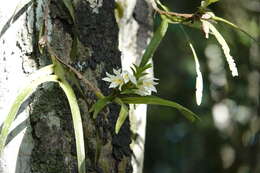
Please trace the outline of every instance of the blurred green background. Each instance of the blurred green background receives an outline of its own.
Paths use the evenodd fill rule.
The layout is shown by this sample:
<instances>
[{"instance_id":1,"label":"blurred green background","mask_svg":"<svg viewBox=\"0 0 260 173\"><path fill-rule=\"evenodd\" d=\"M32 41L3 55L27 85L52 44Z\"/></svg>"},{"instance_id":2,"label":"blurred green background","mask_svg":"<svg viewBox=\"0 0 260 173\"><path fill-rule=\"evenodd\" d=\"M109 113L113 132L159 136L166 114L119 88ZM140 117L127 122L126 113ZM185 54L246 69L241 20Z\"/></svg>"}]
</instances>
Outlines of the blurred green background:
<instances>
[{"instance_id":1,"label":"blurred green background","mask_svg":"<svg viewBox=\"0 0 260 173\"><path fill-rule=\"evenodd\" d=\"M217 28L225 38L230 47L233 56L237 65L239 73L239 77L233 78L223 55L221 48L213 36L206 40L201 30L184 27L192 40L198 55L204 82L203 100L200 106L196 106L195 91L195 81L196 77L194 61L190 49L180 28L178 25L171 25L159 49L154 56L155 72L155 76L160 79L160 83L157 87L158 91L157 95L161 97L175 101L187 107L201 117L201 121L192 124L187 121L176 111L170 108L158 106L150 106L148 110L148 115L144 169L144 173L260 173L260 109L259 105L260 69L260 47L241 32L235 31L228 26L217 24ZM234 23L240 26L260 41L260 0L219 0L221 1L210 6L210 9L218 16L225 18ZM197 8L200 4L200 0L162 0L172 11L186 13L195 12ZM154 21L158 23L157 19Z\"/></svg>"}]
</instances>

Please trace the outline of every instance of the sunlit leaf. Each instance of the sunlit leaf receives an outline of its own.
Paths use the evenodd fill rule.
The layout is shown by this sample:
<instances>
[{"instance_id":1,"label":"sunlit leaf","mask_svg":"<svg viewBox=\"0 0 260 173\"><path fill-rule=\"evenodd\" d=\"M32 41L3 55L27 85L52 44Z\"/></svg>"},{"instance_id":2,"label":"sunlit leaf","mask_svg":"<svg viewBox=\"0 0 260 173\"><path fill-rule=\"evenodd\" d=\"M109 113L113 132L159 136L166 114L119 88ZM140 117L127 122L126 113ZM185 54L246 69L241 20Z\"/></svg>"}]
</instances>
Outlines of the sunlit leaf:
<instances>
[{"instance_id":1,"label":"sunlit leaf","mask_svg":"<svg viewBox=\"0 0 260 173\"><path fill-rule=\"evenodd\" d=\"M76 145L77 156L78 168L78 172L81 173L86 173L85 154L84 138L83 131L81 116L78 104L77 99L73 90L69 83L67 82L66 77L66 71L63 66L57 58L54 52L53 52L50 47L49 49L51 56L52 61L54 65L54 72L58 77L59 75L59 84L60 86L63 90L68 100L70 106L73 124L75 137Z\"/></svg>"},{"instance_id":2,"label":"sunlit leaf","mask_svg":"<svg viewBox=\"0 0 260 173\"><path fill-rule=\"evenodd\" d=\"M193 46L191 42L189 42L189 45L192 51L195 63L197 76L196 81L196 101L198 105L200 105L202 100L203 90L203 81L202 74L200 70L200 66L197 55Z\"/></svg>"},{"instance_id":3,"label":"sunlit leaf","mask_svg":"<svg viewBox=\"0 0 260 173\"><path fill-rule=\"evenodd\" d=\"M60 86L63 90L64 91L69 103L71 111L73 123L75 137L76 143L77 156L78 166L78 172L81 173L86 173L85 162L85 154L84 137L83 132L82 121L80 112L77 100L74 92L72 88L67 81L62 80L59 84Z\"/></svg>"},{"instance_id":4,"label":"sunlit leaf","mask_svg":"<svg viewBox=\"0 0 260 173\"><path fill-rule=\"evenodd\" d=\"M121 98L122 101L127 104L148 104L159 105L168 106L174 108L175 108L181 112L187 119L193 122L194 121L199 119L199 117L194 113L188 109L175 102L163 99L158 97L152 96L141 96L137 97L127 97Z\"/></svg>"},{"instance_id":5,"label":"sunlit leaf","mask_svg":"<svg viewBox=\"0 0 260 173\"><path fill-rule=\"evenodd\" d=\"M109 97L105 97L100 99L94 104L93 105L90 110L90 112L93 112L94 110L93 117L95 119L100 111L110 102L111 98Z\"/></svg>"},{"instance_id":6,"label":"sunlit leaf","mask_svg":"<svg viewBox=\"0 0 260 173\"><path fill-rule=\"evenodd\" d=\"M126 119L128 115L128 107L123 103L121 99L117 98L115 99L117 103L121 105L120 113L119 114L116 124L115 129L115 133L118 134L118 133Z\"/></svg>"},{"instance_id":7,"label":"sunlit leaf","mask_svg":"<svg viewBox=\"0 0 260 173\"><path fill-rule=\"evenodd\" d=\"M44 76L50 75L54 73L54 66L55 65L51 64L49 65L48 65L44 67L37 70L29 76L28 75L28 80L31 81L36 80L41 77Z\"/></svg>"},{"instance_id":8,"label":"sunlit leaf","mask_svg":"<svg viewBox=\"0 0 260 173\"><path fill-rule=\"evenodd\" d=\"M238 73L236 65L233 58L230 54L230 50L228 45L225 40L215 27L214 25L209 22L205 20L203 21L209 28L211 32L212 30L212 33L216 38L219 43L222 47L223 51L229 65L229 67L232 73L232 76L238 76Z\"/></svg>"},{"instance_id":9,"label":"sunlit leaf","mask_svg":"<svg viewBox=\"0 0 260 173\"><path fill-rule=\"evenodd\" d=\"M182 26L180 26L182 30L183 31L186 38L192 51L195 63L197 77L196 80L196 101L198 105L200 105L202 100L203 92L203 81L202 74L200 70L200 66L196 52L192 43L191 40L186 32Z\"/></svg>"},{"instance_id":10,"label":"sunlit leaf","mask_svg":"<svg viewBox=\"0 0 260 173\"><path fill-rule=\"evenodd\" d=\"M10 110L3 124L3 125L0 137L0 153L2 153L5 145L6 141L11 125L14 120L17 113L21 105L35 90L38 86L39 85L45 82L58 82L58 77L55 75L49 75L45 76L39 76L39 78L28 83L25 88L23 88L16 98L13 104L12 105Z\"/></svg>"}]
</instances>

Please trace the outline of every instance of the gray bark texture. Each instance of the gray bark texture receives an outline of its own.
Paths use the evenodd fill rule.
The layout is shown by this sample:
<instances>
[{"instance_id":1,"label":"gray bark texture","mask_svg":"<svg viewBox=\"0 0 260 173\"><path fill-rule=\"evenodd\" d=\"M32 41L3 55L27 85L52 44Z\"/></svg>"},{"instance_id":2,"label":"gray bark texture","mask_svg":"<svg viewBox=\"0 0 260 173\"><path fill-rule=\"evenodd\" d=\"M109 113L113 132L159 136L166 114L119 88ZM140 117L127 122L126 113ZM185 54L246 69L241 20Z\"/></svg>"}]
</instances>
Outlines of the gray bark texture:
<instances>
[{"instance_id":1,"label":"gray bark texture","mask_svg":"<svg viewBox=\"0 0 260 173\"><path fill-rule=\"evenodd\" d=\"M51 0L49 5L48 24L48 37L52 47L57 55L80 72L106 95L109 94L108 84L101 80L105 76L105 72L112 72L112 68L121 68L120 58L125 69L132 63L138 63L138 59L147 45L151 32L151 10L146 1L141 0L130 2L124 6L126 12L131 4L134 8L130 14L131 20L125 20L125 15L117 25L114 15L115 0L76 0L72 1L75 11L75 18L76 24L74 25L68 10L61 0ZM9 136L5 150L0 159L0 173L77 173L77 167L76 148L73 127L69 105L64 93L56 83L45 83L40 86L31 97L27 99L20 109ZM26 77L38 69L51 63L50 56L46 50L41 55L38 48L39 32L43 21L47 0L13 0L15 5L0 7L0 115L0 123L2 123L18 91L23 85ZM74 90L78 99L82 116L86 154L86 168L89 173L138 173L142 172L143 157L132 157L133 152L129 145L137 139L131 140L130 120L125 122L118 135L115 134L115 124L119 110L119 106L112 104L101 112L96 120L92 119L89 109L96 101L96 97L84 84L79 81L81 91L74 85ZM138 32L127 30L119 34L119 27L121 32L122 24L127 25L129 21L138 24ZM75 30L78 37L77 52L74 60L70 58ZM129 38L128 43L132 43L128 51L119 38L124 37L127 41L126 34L133 35L135 39ZM143 153L146 118L142 120L144 124L142 146L139 152ZM131 63L124 63L127 52L132 52ZM133 166L134 162L140 166Z\"/></svg>"}]
</instances>

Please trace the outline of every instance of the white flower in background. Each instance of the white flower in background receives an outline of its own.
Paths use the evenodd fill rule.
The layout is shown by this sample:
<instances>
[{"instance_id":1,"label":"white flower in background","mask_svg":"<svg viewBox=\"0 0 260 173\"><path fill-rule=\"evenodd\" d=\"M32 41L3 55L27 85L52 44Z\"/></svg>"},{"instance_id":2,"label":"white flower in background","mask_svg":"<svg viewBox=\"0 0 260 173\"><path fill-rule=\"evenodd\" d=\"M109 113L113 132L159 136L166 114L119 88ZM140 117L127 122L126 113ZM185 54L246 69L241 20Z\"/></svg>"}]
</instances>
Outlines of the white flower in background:
<instances>
[{"instance_id":1,"label":"white flower in background","mask_svg":"<svg viewBox=\"0 0 260 173\"><path fill-rule=\"evenodd\" d=\"M137 85L137 82L135 76L131 74L127 71L123 71L122 73L122 77L123 77L125 83L129 82L130 80L133 84Z\"/></svg>"},{"instance_id":2,"label":"white flower in background","mask_svg":"<svg viewBox=\"0 0 260 173\"><path fill-rule=\"evenodd\" d=\"M154 85L156 85L159 83L155 82L154 81L154 80L158 80L158 79L150 77L150 78L143 76L145 77L141 77L138 82L138 89L136 90L136 94L144 96L146 95L150 95L152 91L153 92L157 92L157 91Z\"/></svg>"},{"instance_id":3,"label":"white flower in background","mask_svg":"<svg viewBox=\"0 0 260 173\"><path fill-rule=\"evenodd\" d=\"M119 90L121 90L121 86L122 87L124 83L124 79L121 74L121 69L117 70L113 69L113 71L115 75L112 75L108 73L106 73L107 77L103 78L102 80L109 82L111 82L110 86L108 87L110 88L114 88L119 87Z\"/></svg>"}]
</instances>

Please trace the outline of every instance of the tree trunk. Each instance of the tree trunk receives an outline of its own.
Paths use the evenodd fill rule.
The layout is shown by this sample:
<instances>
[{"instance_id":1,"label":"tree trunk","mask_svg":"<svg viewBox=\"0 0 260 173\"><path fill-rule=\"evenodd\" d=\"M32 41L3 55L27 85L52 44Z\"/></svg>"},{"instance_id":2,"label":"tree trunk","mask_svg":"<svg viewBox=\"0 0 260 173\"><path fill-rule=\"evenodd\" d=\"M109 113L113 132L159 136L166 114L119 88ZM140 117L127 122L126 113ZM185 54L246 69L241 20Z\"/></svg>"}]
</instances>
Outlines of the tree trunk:
<instances>
[{"instance_id":1,"label":"tree trunk","mask_svg":"<svg viewBox=\"0 0 260 173\"><path fill-rule=\"evenodd\" d=\"M139 64L143 53L151 37L152 33L152 9L150 4L150 0L118 0L118 3L123 7L124 11L122 18L118 21L120 30L119 35L119 48L122 53L121 59L122 64L122 68L125 70L131 71L130 67L134 64ZM144 156L145 135L146 129L146 105L135 105L137 106L130 105L131 110L129 115L130 119L131 130L134 135L132 140L131 147L133 152L132 159L133 173L142 173ZM153 72L151 69L149 72L151 76L153 76Z\"/></svg>"},{"instance_id":2,"label":"tree trunk","mask_svg":"<svg viewBox=\"0 0 260 173\"><path fill-rule=\"evenodd\" d=\"M151 9L145 0L122 2L124 10L124 15L119 21L120 33L114 15L114 0L74 0L73 4L75 11L75 26L68 10L61 0L51 0L48 6L46 0L12 0L15 2L0 7L0 70L1 74L0 81L0 122L2 123L18 91L23 84L27 76L38 69L51 63L50 56L47 51L40 55L38 47L39 33L44 17L45 6L49 7L48 22L48 38L56 54L79 71L105 94L109 94L108 84L100 80L105 76L105 72L111 72L113 68L121 68L119 48L122 52L122 63L123 69L129 69L130 63L137 63L151 35ZM39 87L30 98L26 100L20 109L9 135L5 150L0 161L0 172L7 173L73 173L77 171L76 149L70 109L66 97L57 84L51 83L45 83ZM86 168L88 172L121 173L142 173L143 152L145 136L145 105L136 108L143 113L137 115L136 110L132 110L130 115L131 123L131 128L136 137L132 141L129 121L125 122L118 135L115 134L114 126L119 112L119 106L112 104L100 113L97 119L93 120L89 112L90 106L96 102L96 97L84 84L79 83L83 92L74 87L80 107L83 121L86 155ZM71 51L76 29L78 38L77 51L75 60L70 58ZM16 14L12 16L17 4ZM133 151L129 148L131 141Z\"/></svg>"}]
</instances>

